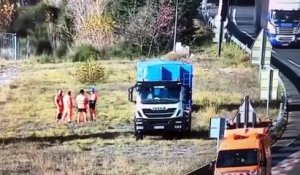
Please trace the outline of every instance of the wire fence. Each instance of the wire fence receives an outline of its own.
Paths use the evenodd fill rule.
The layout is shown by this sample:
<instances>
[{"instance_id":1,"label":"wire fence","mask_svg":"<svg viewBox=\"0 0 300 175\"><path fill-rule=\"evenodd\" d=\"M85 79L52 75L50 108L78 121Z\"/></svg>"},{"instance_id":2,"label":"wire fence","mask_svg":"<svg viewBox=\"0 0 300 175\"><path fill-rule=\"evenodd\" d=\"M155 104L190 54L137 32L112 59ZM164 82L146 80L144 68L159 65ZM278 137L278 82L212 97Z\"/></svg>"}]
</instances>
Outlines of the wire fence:
<instances>
[{"instance_id":1,"label":"wire fence","mask_svg":"<svg viewBox=\"0 0 300 175\"><path fill-rule=\"evenodd\" d=\"M19 59L19 44L18 39L16 34L12 33L0 33L0 58L4 59L15 60Z\"/></svg>"}]
</instances>

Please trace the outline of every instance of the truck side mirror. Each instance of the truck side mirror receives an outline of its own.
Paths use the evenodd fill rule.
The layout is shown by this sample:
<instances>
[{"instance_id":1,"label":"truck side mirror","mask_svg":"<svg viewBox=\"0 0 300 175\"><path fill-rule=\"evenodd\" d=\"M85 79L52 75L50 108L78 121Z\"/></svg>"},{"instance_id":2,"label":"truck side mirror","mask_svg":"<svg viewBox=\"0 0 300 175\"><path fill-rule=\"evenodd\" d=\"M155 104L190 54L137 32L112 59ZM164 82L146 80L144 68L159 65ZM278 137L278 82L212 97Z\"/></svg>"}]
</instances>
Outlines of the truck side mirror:
<instances>
[{"instance_id":1,"label":"truck side mirror","mask_svg":"<svg viewBox=\"0 0 300 175\"><path fill-rule=\"evenodd\" d=\"M128 89L128 100L131 102L136 103L136 99L133 97L133 93L135 89L135 86L131 87Z\"/></svg>"}]
</instances>

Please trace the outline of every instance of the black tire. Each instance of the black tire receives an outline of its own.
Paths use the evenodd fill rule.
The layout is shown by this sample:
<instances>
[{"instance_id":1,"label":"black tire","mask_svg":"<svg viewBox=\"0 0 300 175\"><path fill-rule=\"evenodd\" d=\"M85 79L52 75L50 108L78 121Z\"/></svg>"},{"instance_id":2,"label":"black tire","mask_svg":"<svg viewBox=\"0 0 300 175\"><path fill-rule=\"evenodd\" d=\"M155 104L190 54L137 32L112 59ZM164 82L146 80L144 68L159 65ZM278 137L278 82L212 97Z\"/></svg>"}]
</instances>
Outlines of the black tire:
<instances>
[{"instance_id":1,"label":"black tire","mask_svg":"<svg viewBox=\"0 0 300 175\"><path fill-rule=\"evenodd\" d=\"M192 125L191 120L191 115L190 113L188 117L187 128L187 132L186 130L187 134L189 134L191 133L191 123Z\"/></svg>"},{"instance_id":2,"label":"black tire","mask_svg":"<svg viewBox=\"0 0 300 175\"><path fill-rule=\"evenodd\" d=\"M135 134L136 140L136 141L141 140L143 140L143 134L140 132L139 132Z\"/></svg>"}]
</instances>

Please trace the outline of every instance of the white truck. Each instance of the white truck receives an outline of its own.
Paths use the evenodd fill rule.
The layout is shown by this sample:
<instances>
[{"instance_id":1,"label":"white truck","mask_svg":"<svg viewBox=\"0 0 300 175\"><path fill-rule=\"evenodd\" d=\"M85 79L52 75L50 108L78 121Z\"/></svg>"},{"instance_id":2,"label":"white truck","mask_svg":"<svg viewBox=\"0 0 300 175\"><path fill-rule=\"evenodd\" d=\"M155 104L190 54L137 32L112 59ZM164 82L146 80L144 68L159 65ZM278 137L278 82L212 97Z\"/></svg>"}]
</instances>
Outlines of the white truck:
<instances>
[{"instance_id":1,"label":"white truck","mask_svg":"<svg viewBox=\"0 0 300 175\"><path fill-rule=\"evenodd\" d=\"M256 23L256 28L258 31L263 28L266 29L267 36L268 36L270 41L273 46L298 46L300 42L300 28L299 24L300 16L300 0L255 0L256 7L255 11Z\"/></svg>"},{"instance_id":2,"label":"white truck","mask_svg":"<svg viewBox=\"0 0 300 175\"><path fill-rule=\"evenodd\" d=\"M192 96L193 65L185 62L177 61L170 61L162 59L154 59L150 60L137 62L136 84L128 90L128 100L135 103L136 109L134 117L135 119L135 135L137 140L143 139L143 135L148 134L161 134L166 132L179 133L189 133L191 129Z\"/></svg>"}]
</instances>

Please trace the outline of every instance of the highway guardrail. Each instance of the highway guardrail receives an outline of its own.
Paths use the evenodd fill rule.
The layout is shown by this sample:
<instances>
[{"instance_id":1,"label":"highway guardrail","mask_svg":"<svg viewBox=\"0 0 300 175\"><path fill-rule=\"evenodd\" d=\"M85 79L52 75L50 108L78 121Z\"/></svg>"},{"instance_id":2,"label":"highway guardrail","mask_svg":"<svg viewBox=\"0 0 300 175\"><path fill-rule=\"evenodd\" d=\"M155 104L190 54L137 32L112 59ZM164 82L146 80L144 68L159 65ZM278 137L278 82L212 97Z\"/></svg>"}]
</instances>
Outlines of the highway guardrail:
<instances>
[{"instance_id":1,"label":"highway guardrail","mask_svg":"<svg viewBox=\"0 0 300 175\"><path fill-rule=\"evenodd\" d=\"M284 131L287 125L288 117L286 109L287 109L287 102L286 89L284 84L281 78L279 78L279 84L283 87L282 98L280 105L280 109L277 117L276 120L271 128L271 135L273 142L273 144L280 138ZM207 27L211 29L213 32L216 27L213 17L210 16L209 13L207 6L208 6L207 0L202 0L201 7L201 12L202 16L206 23ZM214 165L215 161L213 161L209 163L186 174L187 175L213 175L214 173ZM251 54L251 48L247 45L246 45L241 41L239 41L232 33L231 35L229 30L227 34L227 39L232 42L236 44L238 46L245 52L249 54ZM210 4L208 5L212 6L214 5Z\"/></svg>"}]
</instances>

